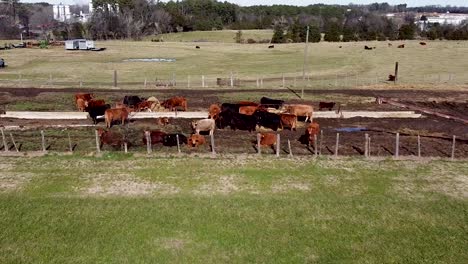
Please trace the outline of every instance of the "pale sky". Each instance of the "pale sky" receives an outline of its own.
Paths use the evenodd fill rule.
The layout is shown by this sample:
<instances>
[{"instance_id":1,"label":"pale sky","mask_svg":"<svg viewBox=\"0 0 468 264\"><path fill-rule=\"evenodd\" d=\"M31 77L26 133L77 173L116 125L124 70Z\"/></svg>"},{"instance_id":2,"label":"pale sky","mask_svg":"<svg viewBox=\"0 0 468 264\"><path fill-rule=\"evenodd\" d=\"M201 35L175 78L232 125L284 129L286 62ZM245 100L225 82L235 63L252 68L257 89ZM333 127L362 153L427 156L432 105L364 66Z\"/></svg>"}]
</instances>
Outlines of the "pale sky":
<instances>
[{"instance_id":1,"label":"pale sky","mask_svg":"<svg viewBox=\"0 0 468 264\"><path fill-rule=\"evenodd\" d=\"M386 2L392 5L406 3L410 6L438 5L447 6L445 5L460 6L468 6L468 0L409 0L405 1L399 0L377 1L373 0L352 0L354 1L346 0L228 0L228 2L234 3L238 4L242 6L257 5L271 5L275 4L298 5L307 5L319 3L328 4L338 4L345 5L350 3L359 4L366 4L378 2ZM65 4L88 3L88 0L20 0L20 2L47 2L53 4L63 3Z\"/></svg>"}]
</instances>

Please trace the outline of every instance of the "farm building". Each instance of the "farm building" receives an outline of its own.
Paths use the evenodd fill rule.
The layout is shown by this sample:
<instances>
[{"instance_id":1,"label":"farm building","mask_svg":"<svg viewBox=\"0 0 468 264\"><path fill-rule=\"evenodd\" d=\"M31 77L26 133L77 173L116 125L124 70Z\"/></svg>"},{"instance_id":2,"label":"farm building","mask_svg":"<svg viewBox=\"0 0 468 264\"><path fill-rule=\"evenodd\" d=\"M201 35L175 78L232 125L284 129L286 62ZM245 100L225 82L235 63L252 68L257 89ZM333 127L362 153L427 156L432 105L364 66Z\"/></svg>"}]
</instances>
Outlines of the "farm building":
<instances>
[{"instance_id":1,"label":"farm building","mask_svg":"<svg viewBox=\"0 0 468 264\"><path fill-rule=\"evenodd\" d=\"M75 39L73 40L67 40L65 43L65 49L68 50L88 50L93 49L95 48L94 43L94 41L83 39Z\"/></svg>"}]
</instances>

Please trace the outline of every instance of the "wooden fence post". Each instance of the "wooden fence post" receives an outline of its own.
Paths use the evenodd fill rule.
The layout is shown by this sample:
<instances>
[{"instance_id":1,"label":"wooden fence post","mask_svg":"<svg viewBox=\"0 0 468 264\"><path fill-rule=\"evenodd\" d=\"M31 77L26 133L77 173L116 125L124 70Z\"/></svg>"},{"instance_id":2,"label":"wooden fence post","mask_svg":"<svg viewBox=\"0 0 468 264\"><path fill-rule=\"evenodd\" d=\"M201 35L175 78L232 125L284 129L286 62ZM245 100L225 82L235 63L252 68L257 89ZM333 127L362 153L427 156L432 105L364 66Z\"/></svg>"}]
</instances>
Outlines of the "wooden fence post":
<instances>
[{"instance_id":1,"label":"wooden fence post","mask_svg":"<svg viewBox=\"0 0 468 264\"><path fill-rule=\"evenodd\" d=\"M150 132L149 131L145 131L146 140L147 144L147 152L149 155L152 151L151 145L151 141Z\"/></svg>"},{"instance_id":2,"label":"wooden fence post","mask_svg":"<svg viewBox=\"0 0 468 264\"><path fill-rule=\"evenodd\" d=\"M420 136L418 133L417 140L417 146L418 150L417 151L418 158L422 157L421 156L421 145Z\"/></svg>"},{"instance_id":3,"label":"wooden fence post","mask_svg":"<svg viewBox=\"0 0 468 264\"><path fill-rule=\"evenodd\" d=\"M205 77L206 76L202 75L202 86L204 89L205 85Z\"/></svg>"},{"instance_id":4,"label":"wooden fence post","mask_svg":"<svg viewBox=\"0 0 468 264\"><path fill-rule=\"evenodd\" d=\"M72 152L73 152L73 147L72 146L71 139L69 131L67 131L68 141L69 147L69 151Z\"/></svg>"},{"instance_id":5,"label":"wooden fence post","mask_svg":"<svg viewBox=\"0 0 468 264\"><path fill-rule=\"evenodd\" d=\"M212 154L215 155L216 155L215 146L214 133L211 133L210 136L211 140L211 144Z\"/></svg>"},{"instance_id":6,"label":"wooden fence post","mask_svg":"<svg viewBox=\"0 0 468 264\"><path fill-rule=\"evenodd\" d=\"M453 135L452 145L451 158L453 161L455 158L455 151L456 137L457 136Z\"/></svg>"},{"instance_id":7,"label":"wooden fence post","mask_svg":"<svg viewBox=\"0 0 468 264\"><path fill-rule=\"evenodd\" d=\"M368 147L368 157L372 156L371 155L371 138L369 135L368 140L368 145L367 143Z\"/></svg>"},{"instance_id":8,"label":"wooden fence post","mask_svg":"<svg viewBox=\"0 0 468 264\"><path fill-rule=\"evenodd\" d=\"M95 134L96 146L97 153L100 153L101 152L100 147L100 138L99 140L98 130L95 130Z\"/></svg>"},{"instance_id":9,"label":"wooden fence post","mask_svg":"<svg viewBox=\"0 0 468 264\"><path fill-rule=\"evenodd\" d=\"M12 133L10 133L10 137L14 147L17 153L18 151L19 153L19 149L18 149L13 136Z\"/></svg>"},{"instance_id":10,"label":"wooden fence post","mask_svg":"<svg viewBox=\"0 0 468 264\"><path fill-rule=\"evenodd\" d=\"M334 156L336 157L338 156L339 140L339 138L340 134L338 133L337 132L336 137L335 151Z\"/></svg>"},{"instance_id":11,"label":"wooden fence post","mask_svg":"<svg viewBox=\"0 0 468 264\"><path fill-rule=\"evenodd\" d=\"M400 134L398 133L396 133L396 137L395 148L395 158L398 158L399 156L399 142Z\"/></svg>"},{"instance_id":12,"label":"wooden fence post","mask_svg":"<svg viewBox=\"0 0 468 264\"><path fill-rule=\"evenodd\" d=\"M180 145L179 136L180 135L176 134L176 139L177 145L178 153L181 153Z\"/></svg>"},{"instance_id":13,"label":"wooden fence post","mask_svg":"<svg viewBox=\"0 0 468 264\"><path fill-rule=\"evenodd\" d=\"M257 76L256 83L256 87L259 88L259 79Z\"/></svg>"},{"instance_id":14,"label":"wooden fence post","mask_svg":"<svg viewBox=\"0 0 468 264\"><path fill-rule=\"evenodd\" d=\"M188 75L187 78L187 88L190 88L190 75Z\"/></svg>"},{"instance_id":15,"label":"wooden fence post","mask_svg":"<svg viewBox=\"0 0 468 264\"><path fill-rule=\"evenodd\" d=\"M279 132L276 136L276 156L279 157L280 155L280 136Z\"/></svg>"},{"instance_id":16,"label":"wooden fence post","mask_svg":"<svg viewBox=\"0 0 468 264\"><path fill-rule=\"evenodd\" d=\"M290 140L288 138L288 142L289 156L292 157L293 157L293 153L292 152Z\"/></svg>"},{"instance_id":17,"label":"wooden fence post","mask_svg":"<svg viewBox=\"0 0 468 264\"><path fill-rule=\"evenodd\" d=\"M261 148L260 144L261 138L261 134L259 133L257 133L257 150L258 154L261 154Z\"/></svg>"},{"instance_id":18,"label":"wooden fence post","mask_svg":"<svg viewBox=\"0 0 468 264\"><path fill-rule=\"evenodd\" d=\"M2 140L4 148L4 152L8 152L9 150L8 146L7 145L5 136L3 128L0 128L1 133L2 137Z\"/></svg>"},{"instance_id":19,"label":"wooden fence post","mask_svg":"<svg viewBox=\"0 0 468 264\"><path fill-rule=\"evenodd\" d=\"M396 84L398 77L398 72L399 64L397 61L395 64L395 69L394 76L395 76L394 80L394 84Z\"/></svg>"},{"instance_id":20,"label":"wooden fence post","mask_svg":"<svg viewBox=\"0 0 468 264\"><path fill-rule=\"evenodd\" d=\"M113 83L114 87L117 87L118 83L117 85L117 70L114 70L113 79L114 85Z\"/></svg>"},{"instance_id":21,"label":"wooden fence post","mask_svg":"<svg viewBox=\"0 0 468 264\"><path fill-rule=\"evenodd\" d=\"M124 141L124 152L127 153L128 153L128 145L126 141Z\"/></svg>"},{"instance_id":22,"label":"wooden fence post","mask_svg":"<svg viewBox=\"0 0 468 264\"><path fill-rule=\"evenodd\" d=\"M230 79L230 86L233 87L234 86L233 73L231 70Z\"/></svg>"},{"instance_id":23,"label":"wooden fence post","mask_svg":"<svg viewBox=\"0 0 468 264\"><path fill-rule=\"evenodd\" d=\"M42 130L40 131L41 135L42 151L45 152L46 152L45 140L44 131Z\"/></svg>"},{"instance_id":24,"label":"wooden fence post","mask_svg":"<svg viewBox=\"0 0 468 264\"><path fill-rule=\"evenodd\" d=\"M285 88L285 77L283 72L282 77L282 87Z\"/></svg>"},{"instance_id":25,"label":"wooden fence post","mask_svg":"<svg viewBox=\"0 0 468 264\"><path fill-rule=\"evenodd\" d=\"M263 88L263 77L262 75L260 82L260 87Z\"/></svg>"},{"instance_id":26,"label":"wooden fence post","mask_svg":"<svg viewBox=\"0 0 468 264\"><path fill-rule=\"evenodd\" d=\"M320 130L320 134L319 149L319 155L321 155L322 151L323 134L323 130Z\"/></svg>"},{"instance_id":27,"label":"wooden fence post","mask_svg":"<svg viewBox=\"0 0 468 264\"><path fill-rule=\"evenodd\" d=\"M365 135L365 143L364 150L364 154L366 158L369 156L369 151L368 147L370 146L368 146L369 140L369 136L366 132Z\"/></svg>"},{"instance_id":28,"label":"wooden fence post","mask_svg":"<svg viewBox=\"0 0 468 264\"><path fill-rule=\"evenodd\" d=\"M318 156L317 140L317 136L315 133L314 136L314 155L317 156Z\"/></svg>"},{"instance_id":29,"label":"wooden fence post","mask_svg":"<svg viewBox=\"0 0 468 264\"><path fill-rule=\"evenodd\" d=\"M144 83L144 87L146 90L147 86L147 79L145 76Z\"/></svg>"}]
</instances>

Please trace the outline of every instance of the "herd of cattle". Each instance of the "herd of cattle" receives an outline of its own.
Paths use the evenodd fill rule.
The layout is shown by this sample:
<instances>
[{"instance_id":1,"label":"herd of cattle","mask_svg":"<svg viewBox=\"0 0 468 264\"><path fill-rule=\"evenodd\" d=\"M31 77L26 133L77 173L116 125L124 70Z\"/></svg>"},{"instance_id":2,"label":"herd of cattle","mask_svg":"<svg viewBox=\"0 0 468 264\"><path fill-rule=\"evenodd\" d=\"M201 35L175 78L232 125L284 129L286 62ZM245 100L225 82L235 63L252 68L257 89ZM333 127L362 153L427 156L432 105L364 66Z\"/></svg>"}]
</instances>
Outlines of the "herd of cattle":
<instances>
[{"instance_id":1,"label":"herd of cattle","mask_svg":"<svg viewBox=\"0 0 468 264\"><path fill-rule=\"evenodd\" d=\"M217 129L245 130L250 132L256 131L259 126L276 131L280 129L297 130L298 117L304 118L304 122L310 122L301 138L305 144L314 144L316 137L320 130L319 124L313 121L313 106L304 104L287 104L282 100L262 97L259 102L242 101L234 103L211 104L208 110L208 117L191 123L192 134L188 137L181 133L168 133L158 130L144 131L142 141L145 145L149 139L152 145L159 144L166 146L176 146L180 144L186 144L191 147L197 147L206 143L205 138L200 132L204 132L210 135ZM182 110L187 112L187 99L183 97L173 97L161 102L153 97L145 99L137 96L125 96L121 102L117 102L114 106L106 104L104 100L94 98L93 94L85 93L75 94L75 103L79 111L87 111L94 124L98 123L97 116L104 116L106 127L109 129L115 123L124 124L128 122L129 114L133 112L144 111L160 111L164 109L172 111ZM126 140L123 136L111 130L97 129L101 143L113 146L121 146ZM276 143L276 134L261 132L260 146L269 146L273 147ZM319 109L333 110L335 102L320 102ZM163 126L169 123L169 118L158 118L155 124Z\"/></svg>"}]
</instances>

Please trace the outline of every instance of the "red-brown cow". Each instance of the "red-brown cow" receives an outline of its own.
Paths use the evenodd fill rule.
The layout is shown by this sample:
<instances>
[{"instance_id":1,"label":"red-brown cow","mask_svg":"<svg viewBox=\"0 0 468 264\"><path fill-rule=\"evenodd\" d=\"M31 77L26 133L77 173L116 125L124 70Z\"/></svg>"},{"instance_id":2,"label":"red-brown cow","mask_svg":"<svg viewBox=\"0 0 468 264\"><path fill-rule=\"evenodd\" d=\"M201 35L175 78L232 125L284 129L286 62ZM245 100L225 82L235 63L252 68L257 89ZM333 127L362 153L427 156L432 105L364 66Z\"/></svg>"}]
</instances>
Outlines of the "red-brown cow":
<instances>
[{"instance_id":1,"label":"red-brown cow","mask_svg":"<svg viewBox=\"0 0 468 264\"><path fill-rule=\"evenodd\" d=\"M277 136L278 135L271 133L260 133L260 147L271 147L274 151L274 147L276 146L277 140L276 142Z\"/></svg>"},{"instance_id":2,"label":"red-brown cow","mask_svg":"<svg viewBox=\"0 0 468 264\"><path fill-rule=\"evenodd\" d=\"M314 122L314 123L309 124L307 128L306 129L305 133L307 138L308 138L309 145L313 145L315 141L316 136L320 133L320 127L318 123Z\"/></svg>"},{"instance_id":3,"label":"red-brown cow","mask_svg":"<svg viewBox=\"0 0 468 264\"><path fill-rule=\"evenodd\" d=\"M86 102L92 100L93 96L94 98L93 94L87 93L78 93L76 94L75 95L75 103L79 111L85 111L86 106L85 103ZM82 107L83 105L85 106L83 107Z\"/></svg>"},{"instance_id":4,"label":"red-brown cow","mask_svg":"<svg viewBox=\"0 0 468 264\"><path fill-rule=\"evenodd\" d=\"M240 114L249 115L253 115L258 108L257 106L243 106L239 107L239 112Z\"/></svg>"},{"instance_id":5,"label":"red-brown cow","mask_svg":"<svg viewBox=\"0 0 468 264\"><path fill-rule=\"evenodd\" d=\"M80 111L86 111L86 106L87 102L83 99L82 98L78 98L75 103L76 103L77 109Z\"/></svg>"},{"instance_id":6,"label":"red-brown cow","mask_svg":"<svg viewBox=\"0 0 468 264\"><path fill-rule=\"evenodd\" d=\"M106 127L110 128L112 126L112 122L115 121L121 121L121 124L124 125L126 120L128 120L129 110L128 112L127 108L117 108L115 109L110 109L106 110L104 115L105 117L105 119Z\"/></svg>"},{"instance_id":7,"label":"red-brown cow","mask_svg":"<svg viewBox=\"0 0 468 264\"><path fill-rule=\"evenodd\" d=\"M161 105L165 108L170 109L168 110L172 111L178 107L183 107L181 108L185 111L187 111L187 99L183 97L176 97L178 96L174 97L164 101Z\"/></svg>"},{"instance_id":8,"label":"red-brown cow","mask_svg":"<svg viewBox=\"0 0 468 264\"><path fill-rule=\"evenodd\" d=\"M194 134L190 136L187 141L188 141L188 146L191 147L197 147L201 145L205 144L206 141L204 137L205 136Z\"/></svg>"},{"instance_id":9,"label":"red-brown cow","mask_svg":"<svg viewBox=\"0 0 468 264\"><path fill-rule=\"evenodd\" d=\"M91 99L91 100L85 102L86 108L92 108L96 107L103 106L106 104L104 100L95 100Z\"/></svg>"},{"instance_id":10,"label":"red-brown cow","mask_svg":"<svg viewBox=\"0 0 468 264\"><path fill-rule=\"evenodd\" d=\"M287 128L291 128L289 129L292 130L296 131L297 123L297 116L293 114L287 114L281 113L283 114L280 114L281 125L281 129Z\"/></svg>"},{"instance_id":11,"label":"red-brown cow","mask_svg":"<svg viewBox=\"0 0 468 264\"><path fill-rule=\"evenodd\" d=\"M146 132L149 132L151 145L154 145L160 143L162 144L166 135L166 133L161 131L156 130L154 131L145 131L143 134L142 141L145 146L147 143Z\"/></svg>"},{"instance_id":12,"label":"red-brown cow","mask_svg":"<svg viewBox=\"0 0 468 264\"><path fill-rule=\"evenodd\" d=\"M138 103L136 107L136 111L138 112L145 111L153 112L152 111L151 109L154 102L150 101L144 101L139 103Z\"/></svg>"},{"instance_id":13,"label":"red-brown cow","mask_svg":"<svg viewBox=\"0 0 468 264\"><path fill-rule=\"evenodd\" d=\"M306 105L297 104L293 105L287 105L286 108L286 112L290 114L293 114L297 116L305 116L306 118L304 122L307 122L309 119L311 123L312 121L313 107L310 105Z\"/></svg>"},{"instance_id":14,"label":"red-brown cow","mask_svg":"<svg viewBox=\"0 0 468 264\"><path fill-rule=\"evenodd\" d=\"M218 119L219 115L219 114L221 111L221 109L219 105L217 104L212 104L211 106L210 104L209 110L209 114L208 118L215 119L215 120Z\"/></svg>"},{"instance_id":15,"label":"red-brown cow","mask_svg":"<svg viewBox=\"0 0 468 264\"><path fill-rule=\"evenodd\" d=\"M425 42L419 42L419 44L423 46L427 45L427 43Z\"/></svg>"},{"instance_id":16,"label":"red-brown cow","mask_svg":"<svg viewBox=\"0 0 468 264\"><path fill-rule=\"evenodd\" d=\"M118 146L122 146L122 145L125 141L122 135L121 134L109 131L107 131L101 128L99 128L98 131L98 133L100 141L100 146L101 148L104 144L115 147Z\"/></svg>"}]
</instances>

